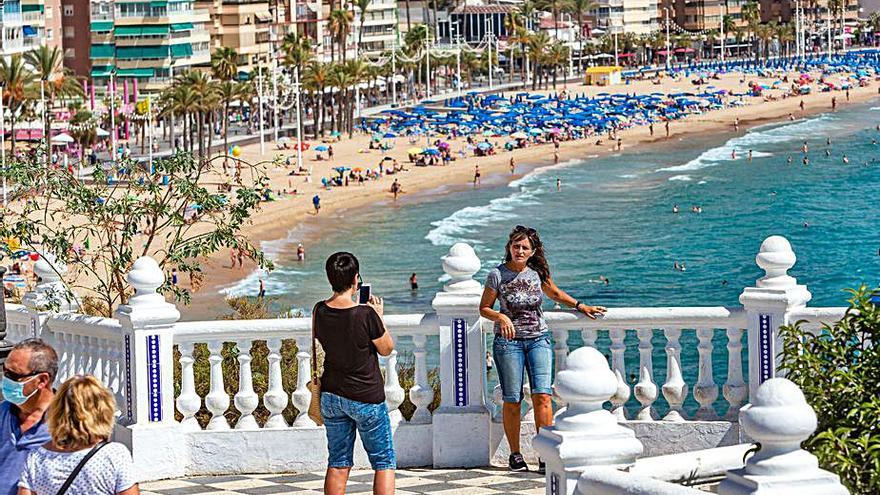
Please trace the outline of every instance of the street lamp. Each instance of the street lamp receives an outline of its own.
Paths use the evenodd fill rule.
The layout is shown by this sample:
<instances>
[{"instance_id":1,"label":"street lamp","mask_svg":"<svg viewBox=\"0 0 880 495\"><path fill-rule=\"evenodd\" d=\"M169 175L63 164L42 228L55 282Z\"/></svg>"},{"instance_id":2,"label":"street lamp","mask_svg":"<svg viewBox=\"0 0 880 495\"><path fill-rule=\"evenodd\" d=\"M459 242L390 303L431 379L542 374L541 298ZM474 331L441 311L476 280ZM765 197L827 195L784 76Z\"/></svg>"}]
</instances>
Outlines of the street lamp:
<instances>
[{"instance_id":1,"label":"street lamp","mask_svg":"<svg viewBox=\"0 0 880 495\"><path fill-rule=\"evenodd\" d=\"M0 167L3 171L2 186L2 198L4 208L7 204L7 181L5 173L6 167L5 144L5 111L3 97L5 89L5 81L0 80Z\"/></svg>"},{"instance_id":2,"label":"street lamp","mask_svg":"<svg viewBox=\"0 0 880 495\"><path fill-rule=\"evenodd\" d=\"M456 72L459 99L462 97L461 63L461 48L460 25L460 21L450 22L450 34L455 33L454 39L457 46L456 55L456 66L457 74Z\"/></svg>"},{"instance_id":3,"label":"street lamp","mask_svg":"<svg viewBox=\"0 0 880 495\"><path fill-rule=\"evenodd\" d=\"M668 71L670 67L670 54L671 50L670 39L670 22L669 11L668 7L663 7L666 24L666 55L665 66Z\"/></svg>"}]
</instances>

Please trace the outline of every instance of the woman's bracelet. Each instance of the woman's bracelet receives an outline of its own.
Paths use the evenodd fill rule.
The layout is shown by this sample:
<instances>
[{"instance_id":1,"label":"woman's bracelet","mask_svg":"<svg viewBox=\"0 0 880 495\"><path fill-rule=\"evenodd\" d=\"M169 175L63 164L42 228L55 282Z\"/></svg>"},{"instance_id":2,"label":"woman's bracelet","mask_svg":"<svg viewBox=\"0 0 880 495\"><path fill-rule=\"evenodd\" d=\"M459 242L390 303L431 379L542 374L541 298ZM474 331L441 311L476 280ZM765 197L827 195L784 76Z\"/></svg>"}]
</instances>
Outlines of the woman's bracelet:
<instances>
[{"instance_id":1,"label":"woman's bracelet","mask_svg":"<svg viewBox=\"0 0 880 495\"><path fill-rule=\"evenodd\" d=\"M581 302L576 300L575 307L574 305L573 309L578 310L579 307L582 303Z\"/></svg>"}]
</instances>

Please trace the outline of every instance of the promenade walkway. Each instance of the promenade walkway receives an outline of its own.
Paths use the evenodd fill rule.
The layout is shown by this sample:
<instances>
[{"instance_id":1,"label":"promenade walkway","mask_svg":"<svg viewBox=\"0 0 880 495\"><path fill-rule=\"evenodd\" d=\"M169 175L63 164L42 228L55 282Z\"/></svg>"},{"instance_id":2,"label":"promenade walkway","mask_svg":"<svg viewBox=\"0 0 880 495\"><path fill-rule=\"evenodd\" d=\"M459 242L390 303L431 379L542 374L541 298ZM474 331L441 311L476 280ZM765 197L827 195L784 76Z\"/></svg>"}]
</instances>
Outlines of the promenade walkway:
<instances>
[{"instance_id":1,"label":"promenade walkway","mask_svg":"<svg viewBox=\"0 0 880 495\"><path fill-rule=\"evenodd\" d=\"M544 477L535 472L512 473L503 468L492 468L459 470L425 469L397 470L397 494L489 495L504 494L531 495L543 495L545 491ZM322 493L324 472L298 474L237 475L197 477L145 483L141 485L141 493L145 495L252 495L275 494L317 495ZM373 476L373 471L353 471L347 489L347 493L370 493Z\"/></svg>"}]
</instances>

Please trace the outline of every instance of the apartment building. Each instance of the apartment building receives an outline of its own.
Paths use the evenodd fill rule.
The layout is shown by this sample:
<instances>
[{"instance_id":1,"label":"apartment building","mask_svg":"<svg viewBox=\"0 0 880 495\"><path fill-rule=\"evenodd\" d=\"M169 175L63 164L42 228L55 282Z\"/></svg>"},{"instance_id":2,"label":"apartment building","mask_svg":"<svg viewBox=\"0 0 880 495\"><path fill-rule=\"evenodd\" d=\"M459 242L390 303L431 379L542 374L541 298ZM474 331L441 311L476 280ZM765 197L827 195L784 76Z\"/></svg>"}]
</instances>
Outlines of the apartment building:
<instances>
[{"instance_id":1,"label":"apartment building","mask_svg":"<svg viewBox=\"0 0 880 495\"><path fill-rule=\"evenodd\" d=\"M659 0L599 0L599 6L595 12L596 27L610 33L617 33L648 34L659 29L660 15Z\"/></svg>"},{"instance_id":2,"label":"apartment building","mask_svg":"<svg viewBox=\"0 0 880 495\"><path fill-rule=\"evenodd\" d=\"M675 0L674 2L670 1L668 5L672 12L672 16L676 24L689 31L696 31L710 29L720 29L723 16L729 16L738 26L743 24L741 16L741 7L748 2L744 0Z\"/></svg>"},{"instance_id":3,"label":"apartment building","mask_svg":"<svg viewBox=\"0 0 880 495\"><path fill-rule=\"evenodd\" d=\"M196 2L196 8L205 9L211 14L208 29L210 34L212 50L221 47L233 48L238 54L238 67L240 73L248 73L258 66L269 62L273 50L277 49L276 42L284 35L281 31L278 39L273 35L286 24L284 8L266 0L211 0Z\"/></svg>"},{"instance_id":4,"label":"apartment building","mask_svg":"<svg viewBox=\"0 0 880 495\"><path fill-rule=\"evenodd\" d=\"M12 0L0 3L0 55L7 56L17 53L22 53L45 44L49 46L60 46L60 0Z\"/></svg>"},{"instance_id":5,"label":"apartment building","mask_svg":"<svg viewBox=\"0 0 880 495\"><path fill-rule=\"evenodd\" d=\"M376 55L393 47L396 39L397 15L397 0L373 0L367 8L364 16L363 31L361 35L361 52L366 55ZM356 42L361 21L361 13L356 8L353 37Z\"/></svg>"}]
</instances>

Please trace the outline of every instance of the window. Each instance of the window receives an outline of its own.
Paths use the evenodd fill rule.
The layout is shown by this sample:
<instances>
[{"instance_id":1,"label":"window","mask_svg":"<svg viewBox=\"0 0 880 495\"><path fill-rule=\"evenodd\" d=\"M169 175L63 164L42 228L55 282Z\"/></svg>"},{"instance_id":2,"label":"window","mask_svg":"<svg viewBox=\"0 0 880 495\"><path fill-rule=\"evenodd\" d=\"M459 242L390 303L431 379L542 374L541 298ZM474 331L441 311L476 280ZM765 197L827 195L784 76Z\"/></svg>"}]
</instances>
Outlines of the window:
<instances>
[{"instance_id":1,"label":"window","mask_svg":"<svg viewBox=\"0 0 880 495\"><path fill-rule=\"evenodd\" d=\"M66 17L72 17L74 14L74 6L69 4L65 4L64 6L63 4L63 15Z\"/></svg>"},{"instance_id":2,"label":"window","mask_svg":"<svg viewBox=\"0 0 880 495\"><path fill-rule=\"evenodd\" d=\"M45 13L47 19L51 19L53 16L53 9L51 5L44 5Z\"/></svg>"},{"instance_id":3,"label":"window","mask_svg":"<svg viewBox=\"0 0 880 495\"><path fill-rule=\"evenodd\" d=\"M45 34L46 39L51 40L53 39L53 31L51 28L47 28Z\"/></svg>"},{"instance_id":4,"label":"window","mask_svg":"<svg viewBox=\"0 0 880 495\"><path fill-rule=\"evenodd\" d=\"M63 33L64 38L74 38L75 36L75 32L74 27L70 26L66 26L62 29L64 29L64 35Z\"/></svg>"}]
</instances>

